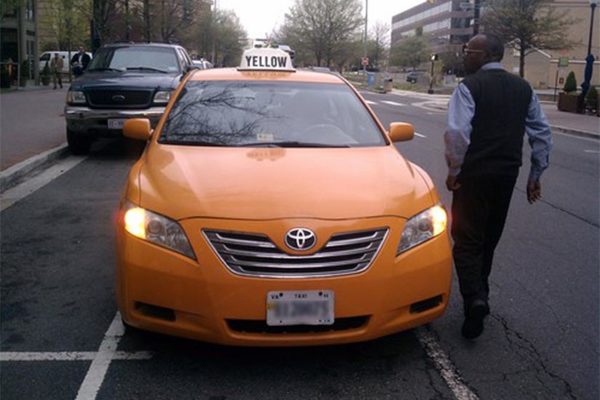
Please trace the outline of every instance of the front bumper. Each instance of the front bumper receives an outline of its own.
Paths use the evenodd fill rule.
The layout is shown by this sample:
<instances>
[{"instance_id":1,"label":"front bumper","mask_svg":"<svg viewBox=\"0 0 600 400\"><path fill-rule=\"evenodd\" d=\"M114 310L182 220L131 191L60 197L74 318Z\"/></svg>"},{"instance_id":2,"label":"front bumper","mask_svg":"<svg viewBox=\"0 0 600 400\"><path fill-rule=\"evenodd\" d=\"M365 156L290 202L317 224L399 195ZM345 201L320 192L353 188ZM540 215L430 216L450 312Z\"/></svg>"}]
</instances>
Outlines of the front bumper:
<instances>
[{"instance_id":1,"label":"front bumper","mask_svg":"<svg viewBox=\"0 0 600 400\"><path fill-rule=\"evenodd\" d=\"M143 329L210 342L232 345L267 346L287 346L320 345L366 341L421 325L443 315L448 302L451 279L451 254L448 236L446 232L398 256L396 250L404 223L403 219L387 217L356 221L329 221L305 219L272 221L231 221L208 219L194 219L181 222L198 260L193 260L132 236L119 225L117 235L117 298L122 317L128 324ZM388 226L389 233L373 263L366 271L351 275L315 278L263 278L236 275L227 269L200 232L204 229L274 233L278 235L293 226L306 226L316 232L342 230L348 232ZM295 291L300 290L332 290L335 294L335 317L337 328L282 329L275 331L266 326L266 296L269 291Z\"/></svg>"},{"instance_id":2,"label":"front bumper","mask_svg":"<svg viewBox=\"0 0 600 400\"><path fill-rule=\"evenodd\" d=\"M127 110L105 109L94 109L84 106L74 106L66 105L64 112L68 130L83 134L90 134L114 136L121 135L122 129L108 129L108 119L119 119L146 118L150 120L152 128L155 128L164 112L166 107L152 107L139 110L135 109Z\"/></svg>"}]
</instances>

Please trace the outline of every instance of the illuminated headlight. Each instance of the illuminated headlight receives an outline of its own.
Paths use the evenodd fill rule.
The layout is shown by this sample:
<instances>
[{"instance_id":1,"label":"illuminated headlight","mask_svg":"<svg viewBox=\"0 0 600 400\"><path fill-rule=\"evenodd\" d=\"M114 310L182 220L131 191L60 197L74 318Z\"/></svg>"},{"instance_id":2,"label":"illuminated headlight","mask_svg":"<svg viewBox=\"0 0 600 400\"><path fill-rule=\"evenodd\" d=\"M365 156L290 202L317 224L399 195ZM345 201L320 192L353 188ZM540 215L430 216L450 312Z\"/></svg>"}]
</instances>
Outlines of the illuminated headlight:
<instances>
[{"instance_id":1,"label":"illuminated headlight","mask_svg":"<svg viewBox=\"0 0 600 400\"><path fill-rule=\"evenodd\" d=\"M86 102L86 98L84 92L80 91L68 91L67 94L67 103L76 104L85 104Z\"/></svg>"},{"instance_id":2,"label":"illuminated headlight","mask_svg":"<svg viewBox=\"0 0 600 400\"><path fill-rule=\"evenodd\" d=\"M153 102L157 104L167 104L170 98L171 92L169 91L164 90L160 90L155 93L154 97Z\"/></svg>"},{"instance_id":3,"label":"illuminated headlight","mask_svg":"<svg viewBox=\"0 0 600 400\"><path fill-rule=\"evenodd\" d=\"M446 229L447 223L447 214L443 207L436 205L409 219L405 224L397 252L399 254L432 238L442 233Z\"/></svg>"},{"instance_id":4,"label":"illuminated headlight","mask_svg":"<svg viewBox=\"0 0 600 400\"><path fill-rule=\"evenodd\" d=\"M195 255L183 230L177 222L168 218L134 205L130 203L126 203L124 209L124 220L125 230L131 234L137 237L182 254L195 260Z\"/></svg>"}]
</instances>

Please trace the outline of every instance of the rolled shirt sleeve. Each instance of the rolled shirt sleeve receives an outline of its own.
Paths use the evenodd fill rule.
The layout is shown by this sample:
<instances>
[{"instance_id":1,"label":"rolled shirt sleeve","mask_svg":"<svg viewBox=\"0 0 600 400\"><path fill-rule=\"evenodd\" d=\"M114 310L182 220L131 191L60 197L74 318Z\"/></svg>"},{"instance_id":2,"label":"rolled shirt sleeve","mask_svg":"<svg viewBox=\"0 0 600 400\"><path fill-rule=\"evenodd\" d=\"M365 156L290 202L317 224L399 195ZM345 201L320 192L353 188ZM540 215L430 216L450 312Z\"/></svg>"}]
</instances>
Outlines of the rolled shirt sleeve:
<instances>
[{"instance_id":1,"label":"rolled shirt sleeve","mask_svg":"<svg viewBox=\"0 0 600 400\"><path fill-rule=\"evenodd\" d=\"M533 90L525 126L529 144L531 148L531 167L529 177L529 181L538 181L542 174L549 164L549 157L550 151L553 145L552 139L551 130L546 117L540 105L537 95Z\"/></svg>"},{"instance_id":2,"label":"rolled shirt sleeve","mask_svg":"<svg viewBox=\"0 0 600 400\"><path fill-rule=\"evenodd\" d=\"M445 149L445 156L448 167L448 174L452 176L457 176L460 172L470 141L472 129L471 121L475 112L475 103L471 94L467 87L463 84L459 84L453 93L449 103L447 129L444 135Z\"/></svg>"}]
</instances>

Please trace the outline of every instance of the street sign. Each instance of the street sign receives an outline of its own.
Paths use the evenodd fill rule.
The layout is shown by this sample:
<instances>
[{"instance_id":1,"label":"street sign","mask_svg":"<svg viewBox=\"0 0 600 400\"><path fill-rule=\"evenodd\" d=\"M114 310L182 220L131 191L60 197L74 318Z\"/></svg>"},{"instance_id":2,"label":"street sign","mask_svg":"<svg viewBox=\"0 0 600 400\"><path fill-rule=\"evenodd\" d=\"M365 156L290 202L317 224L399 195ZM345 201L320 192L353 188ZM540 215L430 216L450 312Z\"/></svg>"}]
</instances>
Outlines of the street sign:
<instances>
[{"instance_id":1,"label":"street sign","mask_svg":"<svg viewBox=\"0 0 600 400\"><path fill-rule=\"evenodd\" d=\"M559 57L558 63L558 67L568 67L569 63L569 58L567 57Z\"/></svg>"},{"instance_id":2,"label":"street sign","mask_svg":"<svg viewBox=\"0 0 600 400\"><path fill-rule=\"evenodd\" d=\"M362 57L362 61L361 62L363 66L367 66L369 63L369 58L367 57Z\"/></svg>"}]
</instances>

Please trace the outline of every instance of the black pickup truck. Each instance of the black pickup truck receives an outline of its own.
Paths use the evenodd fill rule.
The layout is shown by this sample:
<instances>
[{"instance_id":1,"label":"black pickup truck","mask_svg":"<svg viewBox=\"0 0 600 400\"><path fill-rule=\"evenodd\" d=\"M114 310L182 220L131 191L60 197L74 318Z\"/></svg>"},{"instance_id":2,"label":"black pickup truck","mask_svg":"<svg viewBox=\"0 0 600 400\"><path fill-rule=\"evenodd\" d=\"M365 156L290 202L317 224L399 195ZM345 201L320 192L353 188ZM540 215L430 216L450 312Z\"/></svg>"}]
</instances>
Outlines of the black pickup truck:
<instances>
[{"instance_id":1,"label":"black pickup truck","mask_svg":"<svg viewBox=\"0 0 600 400\"><path fill-rule=\"evenodd\" d=\"M182 76L192 69L196 68L186 50L179 45L165 44L120 43L102 46L96 53L82 76L73 82L67 94L65 110L67 143L73 154L83 154L87 153L93 140L100 136L115 136L122 135L122 127L127 118L148 118L154 128L162 115L172 93L176 88Z\"/></svg>"}]
</instances>

